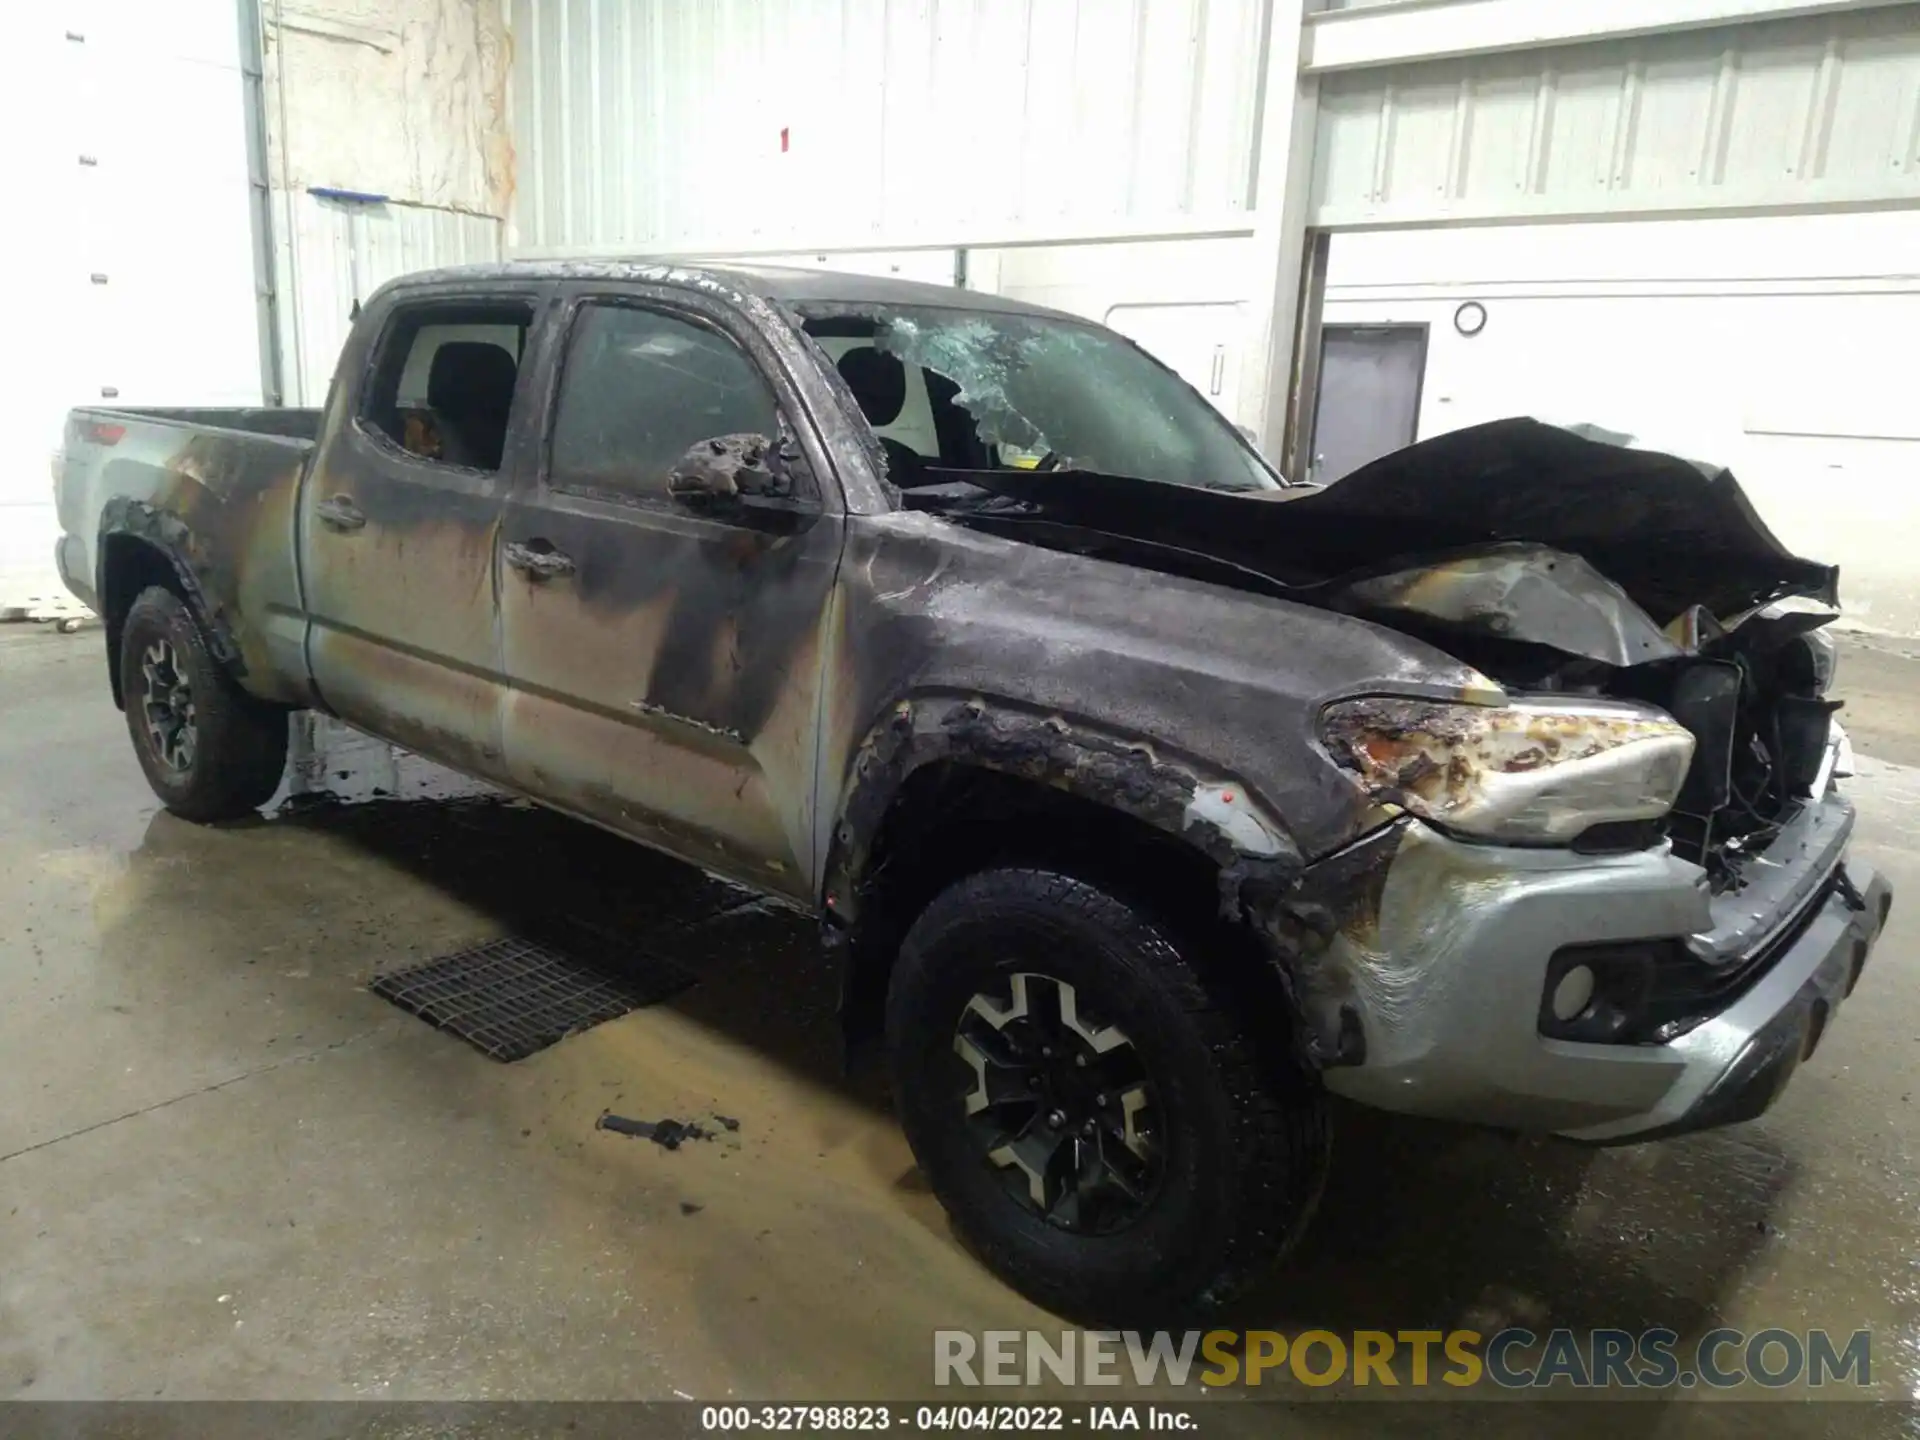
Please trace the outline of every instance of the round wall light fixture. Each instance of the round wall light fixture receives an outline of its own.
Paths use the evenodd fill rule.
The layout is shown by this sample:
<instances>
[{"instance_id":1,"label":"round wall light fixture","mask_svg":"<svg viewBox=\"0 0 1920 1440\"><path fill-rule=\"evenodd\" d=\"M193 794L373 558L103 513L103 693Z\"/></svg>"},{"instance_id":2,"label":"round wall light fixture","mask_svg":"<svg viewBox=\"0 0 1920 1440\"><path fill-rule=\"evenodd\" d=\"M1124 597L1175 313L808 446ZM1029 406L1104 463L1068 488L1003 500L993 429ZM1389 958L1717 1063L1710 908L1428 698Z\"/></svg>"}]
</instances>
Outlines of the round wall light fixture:
<instances>
[{"instance_id":1,"label":"round wall light fixture","mask_svg":"<svg viewBox=\"0 0 1920 1440\"><path fill-rule=\"evenodd\" d=\"M1469 301L1460 305L1454 315L1454 325L1459 334L1466 337L1477 336L1487 325L1487 311L1481 303L1476 301Z\"/></svg>"}]
</instances>

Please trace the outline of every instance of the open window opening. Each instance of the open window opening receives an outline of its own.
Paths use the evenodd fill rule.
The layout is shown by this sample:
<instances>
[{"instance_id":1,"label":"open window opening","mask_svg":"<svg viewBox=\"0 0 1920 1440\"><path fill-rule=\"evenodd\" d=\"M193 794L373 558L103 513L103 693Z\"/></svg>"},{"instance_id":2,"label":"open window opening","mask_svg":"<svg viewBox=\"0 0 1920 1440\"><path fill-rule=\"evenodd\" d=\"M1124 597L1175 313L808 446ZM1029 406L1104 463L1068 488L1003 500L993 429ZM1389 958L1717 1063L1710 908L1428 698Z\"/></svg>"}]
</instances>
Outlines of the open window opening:
<instances>
[{"instance_id":1,"label":"open window opening","mask_svg":"<svg viewBox=\"0 0 1920 1440\"><path fill-rule=\"evenodd\" d=\"M380 345L363 412L366 423L409 454L431 462L486 472L497 471L501 465L513 400L533 311L528 304L491 302L408 306L396 312Z\"/></svg>"}]
</instances>

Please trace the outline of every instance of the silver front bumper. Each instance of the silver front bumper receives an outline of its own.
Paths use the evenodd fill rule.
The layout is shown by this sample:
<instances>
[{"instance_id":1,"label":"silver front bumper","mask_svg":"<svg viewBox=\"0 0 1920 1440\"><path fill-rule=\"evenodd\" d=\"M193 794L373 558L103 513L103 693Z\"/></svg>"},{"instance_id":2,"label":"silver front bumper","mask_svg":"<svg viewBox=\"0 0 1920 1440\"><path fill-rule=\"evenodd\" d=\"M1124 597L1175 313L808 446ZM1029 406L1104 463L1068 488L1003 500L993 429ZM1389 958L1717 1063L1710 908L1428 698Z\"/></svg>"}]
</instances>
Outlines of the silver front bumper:
<instances>
[{"instance_id":1,"label":"silver front bumper","mask_svg":"<svg viewBox=\"0 0 1920 1440\"><path fill-rule=\"evenodd\" d=\"M1702 870L1664 849L1612 856L1463 844L1415 823L1388 868L1376 913L1345 927L1320 963L1342 980L1365 1040L1362 1063L1327 1069L1324 1080L1335 1093L1390 1110L1601 1141L1643 1138L1750 1118L1769 1104L1852 988L1884 922L1892 893L1881 875L1845 853L1854 815L1844 799L1832 792L1795 819L1754 866L1755 880L1739 892L1714 898ZM1542 1036L1539 1019L1549 960L1563 946L1682 937L1704 965L1735 965L1765 954L1720 1010L1664 1045L1577 1043Z\"/></svg>"}]
</instances>

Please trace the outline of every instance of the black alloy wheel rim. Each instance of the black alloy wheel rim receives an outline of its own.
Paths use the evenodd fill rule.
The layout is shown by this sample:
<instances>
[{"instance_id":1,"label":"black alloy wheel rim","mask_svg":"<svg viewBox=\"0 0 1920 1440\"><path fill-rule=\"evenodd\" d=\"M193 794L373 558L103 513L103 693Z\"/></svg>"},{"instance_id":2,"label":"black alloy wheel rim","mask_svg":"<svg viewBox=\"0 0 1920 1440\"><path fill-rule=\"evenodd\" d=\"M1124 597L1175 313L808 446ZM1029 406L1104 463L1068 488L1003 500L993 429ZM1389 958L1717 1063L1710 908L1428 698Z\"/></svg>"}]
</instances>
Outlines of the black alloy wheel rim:
<instances>
[{"instance_id":1,"label":"black alloy wheel rim","mask_svg":"<svg viewBox=\"0 0 1920 1440\"><path fill-rule=\"evenodd\" d=\"M976 993L962 1009L952 1047L972 1073L963 1101L967 1131L1016 1204L1062 1230L1085 1235L1110 1235L1134 1223L1152 1205L1165 1169L1164 1147L1158 1135L1154 1083L1131 1037L1087 1010L1071 983L1046 974L1023 972L1008 975L1000 994Z\"/></svg>"},{"instance_id":2,"label":"black alloy wheel rim","mask_svg":"<svg viewBox=\"0 0 1920 1440\"><path fill-rule=\"evenodd\" d=\"M142 657L142 703L146 727L156 757L171 770L182 774L191 768L197 746L197 723L192 692L175 649L169 639L161 638L148 645Z\"/></svg>"}]
</instances>

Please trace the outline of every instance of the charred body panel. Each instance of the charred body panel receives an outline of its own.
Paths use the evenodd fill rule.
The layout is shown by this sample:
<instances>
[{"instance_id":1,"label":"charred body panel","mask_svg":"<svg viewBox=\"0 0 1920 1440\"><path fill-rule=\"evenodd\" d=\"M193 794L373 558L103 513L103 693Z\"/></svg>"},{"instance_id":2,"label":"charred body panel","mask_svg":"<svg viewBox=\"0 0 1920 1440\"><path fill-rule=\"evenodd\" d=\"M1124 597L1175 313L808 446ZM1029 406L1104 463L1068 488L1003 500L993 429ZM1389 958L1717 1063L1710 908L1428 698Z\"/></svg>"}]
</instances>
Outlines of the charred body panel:
<instances>
[{"instance_id":1,"label":"charred body panel","mask_svg":"<svg viewBox=\"0 0 1920 1440\"><path fill-rule=\"evenodd\" d=\"M115 495L102 507L98 549L102 574L95 586L95 595L113 595L113 610L124 610L126 583L111 575L116 562L125 564L125 541L131 540L152 551L164 564L205 634L213 656L243 678L248 668L229 621L232 608L209 597L207 586L210 582L217 590L233 588L221 585L222 564L208 553L207 541L178 513L126 495ZM109 635L109 647L114 649L116 637Z\"/></svg>"},{"instance_id":2,"label":"charred body panel","mask_svg":"<svg viewBox=\"0 0 1920 1440\"><path fill-rule=\"evenodd\" d=\"M1393 453L1326 487L1299 487L1253 495L1073 470L981 472L965 476L983 489L1019 503L1039 517L1187 550L1240 566L1276 585L1306 590L1464 553L1519 542L1577 555L1662 625L1697 605L1725 618L1787 595L1805 595L1836 604L1836 569L1794 556L1770 533L1728 471L1600 441L1530 419L1511 419L1456 431Z\"/></svg>"},{"instance_id":3,"label":"charred body panel","mask_svg":"<svg viewBox=\"0 0 1920 1440\"><path fill-rule=\"evenodd\" d=\"M837 849L837 888L846 890L849 860L866 842L876 802L861 790L883 782L863 773L899 721L898 703L927 694L976 698L984 705L1057 720L1063 734L1082 728L1138 748L1143 786L1165 791L1168 814L1184 812L1195 784L1238 785L1280 834L1282 851L1303 858L1324 855L1379 818L1347 782L1315 740L1315 717L1324 702L1383 686L1449 700L1485 684L1473 671L1424 645L1374 626L1281 601L1252 601L1217 587L1171 578L1143 590L1129 567L960 531L930 517L900 513L853 522L842 568L822 739L821 786L838 821L825 839ZM939 752L983 755L998 742L991 728L975 733L941 724ZM1148 756L1187 757L1193 779L1163 787ZM878 773L904 776L925 754L904 766L881 762ZM1116 775L1101 782L1103 798L1114 798L1123 782ZM909 752L926 743L917 727L909 736ZM1196 834L1195 842L1212 854L1214 839ZM1047 784L1064 779L1042 764Z\"/></svg>"},{"instance_id":4,"label":"charred body panel","mask_svg":"<svg viewBox=\"0 0 1920 1440\"><path fill-rule=\"evenodd\" d=\"M890 504L870 437L810 345L772 302L715 274L659 265L583 262L551 266L470 267L395 281L370 299L341 364L317 467L301 510L313 614L312 665L327 704L354 723L565 810L801 903L817 904L816 737L823 627L839 562L842 510ZM546 449L573 303L588 298L690 310L735 338L778 391L807 494L781 524L750 524L678 503L644 507L548 486ZM381 362L375 346L398 306L471 304L517 298L539 307L516 378L513 416L497 473L417 463L360 421L365 379ZM321 507L344 496L363 522L344 533L328 526ZM534 547L550 562L534 571L514 562Z\"/></svg>"},{"instance_id":5,"label":"charred body panel","mask_svg":"<svg viewBox=\"0 0 1920 1440\"><path fill-rule=\"evenodd\" d=\"M1393 454L1324 489L1235 494L1076 471L941 472L946 484L916 501L975 528L1359 615L1428 641L1513 689L1648 703L1673 714L1697 741L1692 776L1671 821L1659 831L1713 871L1716 884L1737 884L1740 855L1762 847L1809 793L1827 745L1829 712L1803 634L1832 618L1751 613L1783 596L1835 600L1835 570L1790 554L1766 528L1727 471L1521 419L1455 432ZM1404 796L1404 764L1374 776L1378 798Z\"/></svg>"},{"instance_id":6,"label":"charred body panel","mask_svg":"<svg viewBox=\"0 0 1920 1440\"><path fill-rule=\"evenodd\" d=\"M1726 469L1593 439L1530 419L1509 419L1452 432L1383 457L1334 484L1291 501L1287 511L1312 537L1328 564L1356 570L1388 556L1507 541L1531 541L1581 556L1662 625L1697 604L1724 618L1792 593L1836 604L1836 568L1792 555L1768 529Z\"/></svg>"},{"instance_id":7,"label":"charred body panel","mask_svg":"<svg viewBox=\"0 0 1920 1440\"><path fill-rule=\"evenodd\" d=\"M300 651L302 625L292 526L294 499L310 444L295 437L313 418L303 411L86 411L77 412L66 437L69 473L78 459L96 455L99 463L84 472L83 486L61 491L62 525L92 551L70 562L92 578L93 601L106 623L110 663L127 607L146 584L163 583L181 593L205 630L211 650L260 699L298 705L312 700ZM104 430L116 437L105 444L89 437ZM110 677L118 700L117 666L109 663Z\"/></svg>"},{"instance_id":8,"label":"charred body panel","mask_svg":"<svg viewBox=\"0 0 1920 1440\"><path fill-rule=\"evenodd\" d=\"M1445 700L1476 692L1485 680L1431 648L1368 623L1173 577L1143 589L1131 567L975 533L907 511L852 520L834 602L821 714L819 855L827 940L848 952L844 1019L855 1042L871 1036L896 933L890 913L901 867L942 863L944 856L900 854L900 844L939 850L940 839L902 841L891 828L915 778L951 765L1001 775L1085 801L1084 809L1047 818L1072 833L1042 837L995 833L982 858L1014 841L1074 851L1131 846L1154 834L1205 868L1186 895L1255 941L1250 959L1278 984L1274 1023L1297 1032L1302 1009L1286 999L1295 983L1295 947L1248 921L1294 887L1304 866L1390 818L1346 781L1315 739L1314 718L1322 703L1384 684ZM1340 1049L1337 1012L1325 1042L1299 1035L1323 1064ZM1140 834L1089 818L1130 816Z\"/></svg>"},{"instance_id":9,"label":"charred body panel","mask_svg":"<svg viewBox=\"0 0 1920 1440\"><path fill-rule=\"evenodd\" d=\"M608 303L698 323L724 334L753 364L777 403L781 436L717 437L687 493L630 494L561 483L537 446L502 514L500 544L560 557L563 576L510 565L500 571L500 628L508 690L502 728L514 785L682 856L806 904L817 900L814 830L816 744L823 634L843 543L843 500L829 450L807 418L808 402L796 377L807 357L777 343L786 326L763 307L757 314L738 297L656 282L614 287L585 283L562 286L545 375L535 382L528 427L536 434L552 433L561 337L589 304ZM735 470L783 493L758 510L740 495Z\"/></svg>"},{"instance_id":10,"label":"charred body panel","mask_svg":"<svg viewBox=\"0 0 1920 1440\"><path fill-rule=\"evenodd\" d=\"M1505 542L1409 567L1361 577L1336 585L1326 595L1330 606L1390 623L1430 623L1437 633L1499 642L1541 645L1610 666L1626 667L1687 653L1624 590L1579 556L1534 543Z\"/></svg>"},{"instance_id":11,"label":"charred body panel","mask_svg":"<svg viewBox=\"0 0 1920 1440\"><path fill-rule=\"evenodd\" d=\"M481 303L525 305L529 316L544 292L537 286L420 285L384 288L368 301L340 359L341 382L330 393L312 473L301 488L299 538L309 632L307 661L325 708L373 732L487 780L506 781L508 773L499 722L506 684L499 652L496 556L499 514L521 464L510 439L495 471L438 462L411 453L371 422L367 394L379 376L404 363L405 326L397 321L403 303L428 307L425 316Z\"/></svg>"}]
</instances>

